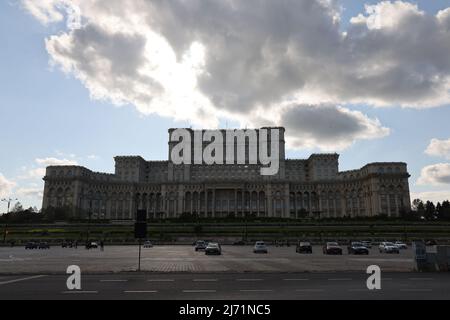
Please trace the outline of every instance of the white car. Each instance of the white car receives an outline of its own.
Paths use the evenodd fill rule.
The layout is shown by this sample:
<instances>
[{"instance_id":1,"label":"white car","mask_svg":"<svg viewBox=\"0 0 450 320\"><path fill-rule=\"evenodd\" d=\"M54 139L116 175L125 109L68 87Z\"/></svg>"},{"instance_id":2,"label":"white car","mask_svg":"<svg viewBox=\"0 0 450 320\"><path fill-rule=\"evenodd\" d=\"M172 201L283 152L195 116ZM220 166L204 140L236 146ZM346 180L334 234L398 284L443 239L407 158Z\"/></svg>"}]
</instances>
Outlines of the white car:
<instances>
[{"instance_id":1,"label":"white car","mask_svg":"<svg viewBox=\"0 0 450 320\"><path fill-rule=\"evenodd\" d=\"M145 241L143 245L144 248L152 248L153 246L153 244L149 241Z\"/></svg>"},{"instance_id":2,"label":"white car","mask_svg":"<svg viewBox=\"0 0 450 320\"><path fill-rule=\"evenodd\" d=\"M268 253L268 250L266 244L262 241L257 241L255 244L253 251L255 253Z\"/></svg>"},{"instance_id":3,"label":"white car","mask_svg":"<svg viewBox=\"0 0 450 320\"><path fill-rule=\"evenodd\" d=\"M382 253L394 253L399 254L399 247L392 242L381 242L379 246L379 252Z\"/></svg>"},{"instance_id":4,"label":"white car","mask_svg":"<svg viewBox=\"0 0 450 320\"><path fill-rule=\"evenodd\" d=\"M405 243L398 241L396 241L394 244L400 249L408 249L407 243L406 245Z\"/></svg>"}]
</instances>

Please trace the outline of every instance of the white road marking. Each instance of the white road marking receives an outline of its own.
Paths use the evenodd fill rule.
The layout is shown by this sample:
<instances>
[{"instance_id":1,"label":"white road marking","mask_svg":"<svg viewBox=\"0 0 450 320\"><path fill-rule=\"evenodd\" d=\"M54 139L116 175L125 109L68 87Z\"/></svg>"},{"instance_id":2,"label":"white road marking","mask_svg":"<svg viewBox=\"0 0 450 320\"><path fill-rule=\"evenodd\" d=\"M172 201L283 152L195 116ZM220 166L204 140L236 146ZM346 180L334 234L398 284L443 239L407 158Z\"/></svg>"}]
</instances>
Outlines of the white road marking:
<instances>
[{"instance_id":1,"label":"white road marking","mask_svg":"<svg viewBox=\"0 0 450 320\"><path fill-rule=\"evenodd\" d=\"M274 290L268 289L245 289L241 290L238 291L242 292L271 292Z\"/></svg>"},{"instance_id":2,"label":"white road marking","mask_svg":"<svg viewBox=\"0 0 450 320\"><path fill-rule=\"evenodd\" d=\"M431 289L400 289L400 291L405 292L430 292L433 290Z\"/></svg>"},{"instance_id":3,"label":"white road marking","mask_svg":"<svg viewBox=\"0 0 450 320\"><path fill-rule=\"evenodd\" d=\"M215 290L184 290L181 292L188 293L213 293L217 291Z\"/></svg>"},{"instance_id":4,"label":"white road marking","mask_svg":"<svg viewBox=\"0 0 450 320\"><path fill-rule=\"evenodd\" d=\"M193 279L194 282L214 282L218 281L218 279Z\"/></svg>"},{"instance_id":5,"label":"white road marking","mask_svg":"<svg viewBox=\"0 0 450 320\"><path fill-rule=\"evenodd\" d=\"M261 281L264 279L247 278L249 279L236 279L236 281Z\"/></svg>"},{"instance_id":6,"label":"white road marking","mask_svg":"<svg viewBox=\"0 0 450 320\"><path fill-rule=\"evenodd\" d=\"M310 279L305 278L292 278L290 279L282 279L285 281L306 281Z\"/></svg>"},{"instance_id":7,"label":"white road marking","mask_svg":"<svg viewBox=\"0 0 450 320\"><path fill-rule=\"evenodd\" d=\"M45 275L36 275L38 276L34 276L23 278L17 279L1 282L0 281L0 285L3 285L13 283L24 281L45 277Z\"/></svg>"},{"instance_id":8,"label":"white road marking","mask_svg":"<svg viewBox=\"0 0 450 320\"><path fill-rule=\"evenodd\" d=\"M378 291L376 290L370 290L366 288L365 289L363 288L350 288L352 289L348 289L348 291L353 292L363 292L368 291L366 292L373 291Z\"/></svg>"},{"instance_id":9,"label":"white road marking","mask_svg":"<svg viewBox=\"0 0 450 320\"><path fill-rule=\"evenodd\" d=\"M150 282L172 282L175 280L173 279L150 279L146 281Z\"/></svg>"},{"instance_id":10,"label":"white road marking","mask_svg":"<svg viewBox=\"0 0 450 320\"><path fill-rule=\"evenodd\" d=\"M98 291L86 291L75 290L71 291L63 291L62 294L98 294Z\"/></svg>"},{"instance_id":11,"label":"white road marking","mask_svg":"<svg viewBox=\"0 0 450 320\"><path fill-rule=\"evenodd\" d=\"M127 290L123 292L126 293L156 293L159 291L155 290L140 290L142 291L136 290Z\"/></svg>"}]
</instances>

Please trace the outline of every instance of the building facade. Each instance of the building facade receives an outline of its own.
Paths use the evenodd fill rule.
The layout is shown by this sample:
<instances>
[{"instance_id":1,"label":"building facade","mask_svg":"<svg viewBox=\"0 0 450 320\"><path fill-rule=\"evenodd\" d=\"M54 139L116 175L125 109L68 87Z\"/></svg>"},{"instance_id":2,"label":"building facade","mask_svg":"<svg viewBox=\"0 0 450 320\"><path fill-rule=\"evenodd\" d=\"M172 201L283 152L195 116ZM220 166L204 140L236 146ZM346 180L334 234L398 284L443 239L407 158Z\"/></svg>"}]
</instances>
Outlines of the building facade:
<instances>
[{"instance_id":1,"label":"building facade","mask_svg":"<svg viewBox=\"0 0 450 320\"><path fill-rule=\"evenodd\" d=\"M137 209L145 209L149 218L175 218L185 213L195 214L201 217L210 217L245 216L297 218L307 216L312 218L374 216L378 215L397 216L403 211L410 211L409 176L406 163L396 162L370 163L357 170L339 171L339 154L313 154L307 159L285 159L284 127L279 130L279 169L277 174L272 176L261 176L259 164L175 164L171 159L171 151L175 143L169 141L169 161L147 161L139 156L115 156L115 170L114 174L94 172L82 166L51 166L46 169L43 203L43 209L60 207L69 208L76 218L85 218L89 216L94 219L133 220ZM169 134L175 129L169 129Z\"/></svg>"}]
</instances>

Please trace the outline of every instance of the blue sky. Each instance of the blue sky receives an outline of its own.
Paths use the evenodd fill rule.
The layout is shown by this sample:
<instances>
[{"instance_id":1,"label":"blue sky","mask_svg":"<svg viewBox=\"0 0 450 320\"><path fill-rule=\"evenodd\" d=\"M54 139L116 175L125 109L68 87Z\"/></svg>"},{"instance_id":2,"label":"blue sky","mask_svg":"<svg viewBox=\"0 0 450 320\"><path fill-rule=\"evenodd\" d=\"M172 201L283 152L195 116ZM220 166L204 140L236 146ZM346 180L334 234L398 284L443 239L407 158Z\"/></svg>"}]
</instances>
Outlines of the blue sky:
<instances>
[{"instance_id":1,"label":"blue sky","mask_svg":"<svg viewBox=\"0 0 450 320\"><path fill-rule=\"evenodd\" d=\"M36 172L52 159L72 161L96 171L112 172L114 167L113 159L114 155L140 155L149 160L167 159L167 128L190 126L190 120L178 121L159 115L145 115L131 105L116 106L108 100L91 99L89 91L82 82L69 73L62 72L58 67L49 65L50 57L45 46L45 39L65 31L65 23L44 24L27 11L19 1L1 1L0 6L0 38L2 45L0 51L0 119L1 123L0 146L0 175L11 184L3 190L2 197L17 197L24 205L41 207L39 191L43 188L42 180ZM450 197L450 187L444 183L415 185L423 167L440 163L449 163L445 156L431 156L424 153L432 138L443 140L450 139L450 109L448 105L431 108L402 108L398 106L378 107L363 103L345 103L346 109L359 111L372 119L377 118L382 126L390 129L390 135L374 139L359 139L340 151L340 170L358 168L369 162L382 161L406 161L411 174L410 185L413 193L437 192L429 197ZM351 17L364 13L364 3L376 4L380 1L358 1L342 0L342 4L345 8L341 17L341 28L345 30ZM439 0L429 1L413 1L422 9L432 15L450 6L450 1ZM307 158L311 152L321 152L320 148L302 148L288 151L288 158ZM238 123L221 118L219 123ZM5 203L0 203L0 212L5 211Z\"/></svg>"}]
</instances>

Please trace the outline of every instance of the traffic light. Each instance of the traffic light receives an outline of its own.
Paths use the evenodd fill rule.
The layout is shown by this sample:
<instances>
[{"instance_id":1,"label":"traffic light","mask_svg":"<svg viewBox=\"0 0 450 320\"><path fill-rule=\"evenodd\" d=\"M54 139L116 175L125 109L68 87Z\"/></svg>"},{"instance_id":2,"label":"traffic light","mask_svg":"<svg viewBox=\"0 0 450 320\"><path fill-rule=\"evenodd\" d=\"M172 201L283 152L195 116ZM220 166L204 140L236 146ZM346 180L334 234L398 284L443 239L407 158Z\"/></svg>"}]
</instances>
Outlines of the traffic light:
<instances>
[{"instance_id":1,"label":"traffic light","mask_svg":"<svg viewBox=\"0 0 450 320\"><path fill-rule=\"evenodd\" d=\"M147 231L146 214L147 216L146 210L137 210L135 226L134 230L135 234L135 238L142 239L147 237Z\"/></svg>"}]
</instances>

